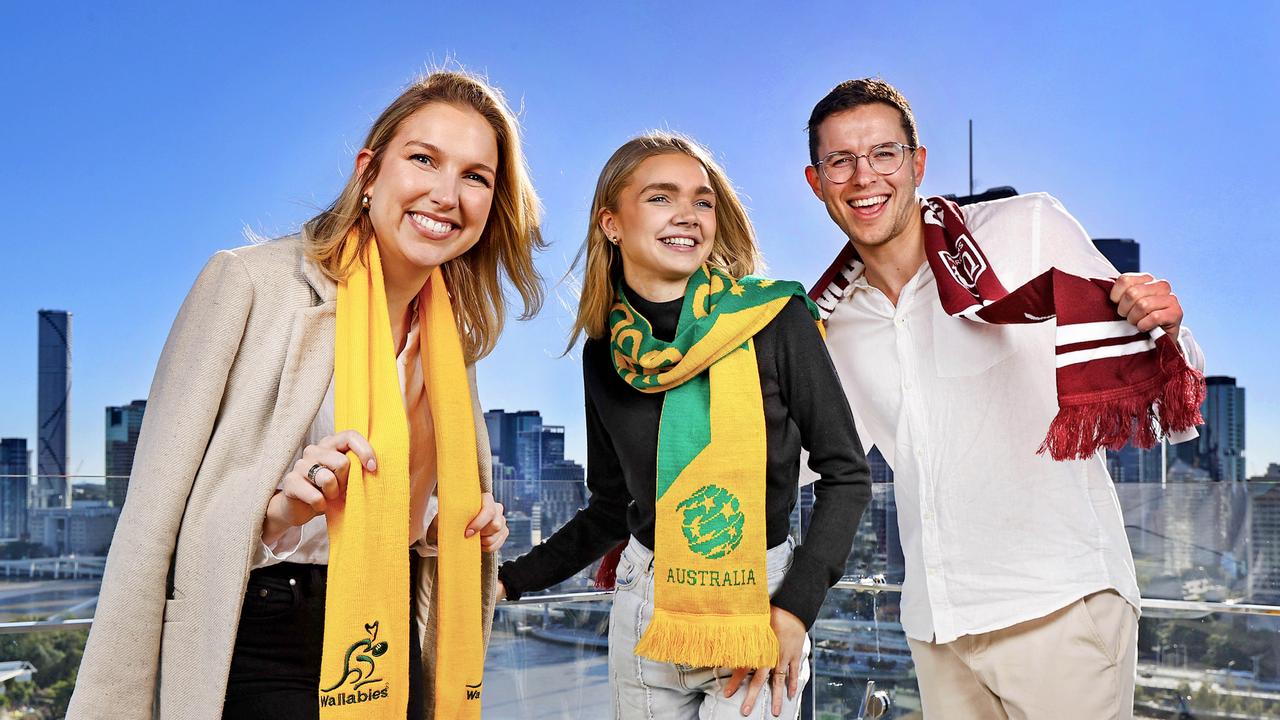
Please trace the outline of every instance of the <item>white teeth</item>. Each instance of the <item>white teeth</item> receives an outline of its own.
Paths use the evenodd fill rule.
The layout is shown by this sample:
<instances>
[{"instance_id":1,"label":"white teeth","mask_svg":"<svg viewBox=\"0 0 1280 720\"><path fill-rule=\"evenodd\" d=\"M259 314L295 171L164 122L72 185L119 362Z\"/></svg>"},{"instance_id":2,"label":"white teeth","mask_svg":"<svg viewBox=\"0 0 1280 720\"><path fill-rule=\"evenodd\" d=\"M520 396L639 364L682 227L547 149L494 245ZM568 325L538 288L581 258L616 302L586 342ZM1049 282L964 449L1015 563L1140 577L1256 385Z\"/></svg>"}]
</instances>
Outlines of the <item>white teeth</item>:
<instances>
[{"instance_id":1,"label":"white teeth","mask_svg":"<svg viewBox=\"0 0 1280 720\"><path fill-rule=\"evenodd\" d=\"M670 237L668 238L662 238L661 242L668 245L687 247L693 247L696 243L692 238L684 237Z\"/></svg>"},{"instance_id":2,"label":"white teeth","mask_svg":"<svg viewBox=\"0 0 1280 720\"><path fill-rule=\"evenodd\" d=\"M879 204L886 201L888 196L875 196L875 197L860 199L852 201L851 205L858 208L867 207Z\"/></svg>"},{"instance_id":3,"label":"white teeth","mask_svg":"<svg viewBox=\"0 0 1280 720\"><path fill-rule=\"evenodd\" d=\"M439 222L425 216L414 213L410 213L410 217L417 225L431 232L442 234L449 232L453 229L452 223L445 223Z\"/></svg>"}]
</instances>

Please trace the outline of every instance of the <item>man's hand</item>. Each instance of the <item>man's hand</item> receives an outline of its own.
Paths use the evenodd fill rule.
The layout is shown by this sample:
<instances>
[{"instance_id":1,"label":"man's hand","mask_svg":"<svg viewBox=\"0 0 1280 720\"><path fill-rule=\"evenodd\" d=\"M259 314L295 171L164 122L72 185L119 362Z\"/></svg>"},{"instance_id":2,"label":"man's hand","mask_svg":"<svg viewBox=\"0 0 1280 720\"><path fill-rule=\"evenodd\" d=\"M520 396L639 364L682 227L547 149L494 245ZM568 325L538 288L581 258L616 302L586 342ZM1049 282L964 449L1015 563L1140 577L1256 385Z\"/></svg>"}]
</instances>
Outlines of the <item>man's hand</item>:
<instances>
[{"instance_id":1,"label":"man's hand","mask_svg":"<svg viewBox=\"0 0 1280 720\"><path fill-rule=\"evenodd\" d=\"M1184 313L1178 298L1172 292L1169 281L1158 280L1146 273L1126 273L1117 277L1109 298L1118 305L1118 314L1144 332L1159 326L1177 342Z\"/></svg>"},{"instance_id":2,"label":"man's hand","mask_svg":"<svg viewBox=\"0 0 1280 720\"><path fill-rule=\"evenodd\" d=\"M774 718L782 713L784 686L787 698L794 698L799 690L799 678L806 632L803 622L793 614L776 606L771 606L770 624L779 641L780 649L778 664L773 668L736 668L724 690L725 698L731 697L738 691L749 671L754 673L748 687L747 693L740 711L745 718L752 712L759 693L766 681L772 678L771 691L772 705L771 710Z\"/></svg>"}]
</instances>

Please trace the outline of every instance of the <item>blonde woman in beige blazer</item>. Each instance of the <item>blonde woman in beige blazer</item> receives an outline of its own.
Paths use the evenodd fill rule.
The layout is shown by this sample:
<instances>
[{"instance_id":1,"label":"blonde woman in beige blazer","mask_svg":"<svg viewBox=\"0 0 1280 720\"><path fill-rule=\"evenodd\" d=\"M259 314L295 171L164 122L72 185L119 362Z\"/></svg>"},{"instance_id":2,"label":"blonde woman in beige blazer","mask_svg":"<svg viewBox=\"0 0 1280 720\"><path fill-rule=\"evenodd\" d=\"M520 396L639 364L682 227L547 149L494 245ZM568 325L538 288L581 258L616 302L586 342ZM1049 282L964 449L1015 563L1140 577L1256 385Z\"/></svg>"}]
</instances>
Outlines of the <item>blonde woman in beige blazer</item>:
<instances>
[{"instance_id":1,"label":"blonde woman in beige blazer","mask_svg":"<svg viewBox=\"0 0 1280 720\"><path fill-rule=\"evenodd\" d=\"M349 181L333 204L291 237L218 253L208 262L179 311L158 365L136 454L130 489L108 559L99 602L69 711L69 718L315 718L323 616L325 561L324 505L343 491L347 450L366 463L377 455L362 436L331 428L337 284L345 242L377 243L402 372L417 325L415 298L434 267L441 267L452 296L470 379L483 504L468 530L482 536L482 603L486 643L494 605L494 553L508 535L500 507L492 499L488 440L475 388L474 362L492 350L505 316L498 271L520 292L526 316L539 308L543 294L531 255L541 247L537 202L523 161L515 118L496 89L464 73L435 72L411 86L375 121ZM422 427L448 418L415 417L416 400L404 381L411 436L411 538L418 541L405 555L412 566L416 653L409 717L430 717L434 664L434 513L429 490L434 487L434 448L419 450Z\"/></svg>"}]
</instances>

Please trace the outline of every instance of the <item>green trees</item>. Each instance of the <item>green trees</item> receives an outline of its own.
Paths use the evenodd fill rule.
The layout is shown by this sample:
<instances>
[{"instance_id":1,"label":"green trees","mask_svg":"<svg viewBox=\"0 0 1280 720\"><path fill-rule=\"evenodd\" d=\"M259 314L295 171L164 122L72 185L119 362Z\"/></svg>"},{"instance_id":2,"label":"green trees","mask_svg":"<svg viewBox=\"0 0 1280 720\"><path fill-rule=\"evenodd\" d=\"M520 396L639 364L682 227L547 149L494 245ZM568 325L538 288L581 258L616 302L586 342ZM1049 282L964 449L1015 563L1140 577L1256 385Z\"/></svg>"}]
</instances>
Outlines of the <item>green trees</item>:
<instances>
[{"instance_id":1,"label":"green trees","mask_svg":"<svg viewBox=\"0 0 1280 720\"><path fill-rule=\"evenodd\" d=\"M37 668L31 682L14 681L5 686L11 707L32 705L38 708L37 718L61 718L66 713L87 636L87 631L35 632L0 636L0 660L26 660Z\"/></svg>"}]
</instances>

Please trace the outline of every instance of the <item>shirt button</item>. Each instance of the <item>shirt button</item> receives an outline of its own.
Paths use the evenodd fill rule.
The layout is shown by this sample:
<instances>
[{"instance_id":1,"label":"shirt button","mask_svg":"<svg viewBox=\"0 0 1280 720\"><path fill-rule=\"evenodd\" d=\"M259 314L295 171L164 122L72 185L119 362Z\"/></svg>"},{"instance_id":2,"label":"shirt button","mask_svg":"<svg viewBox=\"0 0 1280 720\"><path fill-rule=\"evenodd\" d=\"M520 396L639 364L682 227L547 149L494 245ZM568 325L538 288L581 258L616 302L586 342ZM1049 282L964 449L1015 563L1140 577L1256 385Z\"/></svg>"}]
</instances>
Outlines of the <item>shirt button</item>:
<instances>
[{"instance_id":1,"label":"shirt button","mask_svg":"<svg viewBox=\"0 0 1280 720\"><path fill-rule=\"evenodd\" d=\"M924 453L923 454L923 449L919 448L914 449L914 454L918 457L922 457Z\"/></svg>"},{"instance_id":2,"label":"shirt button","mask_svg":"<svg viewBox=\"0 0 1280 720\"><path fill-rule=\"evenodd\" d=\"M904 389L910 390L912 387L912 383L909 381L905 381L904 384Z\"/></svg>"}]
</instances>

